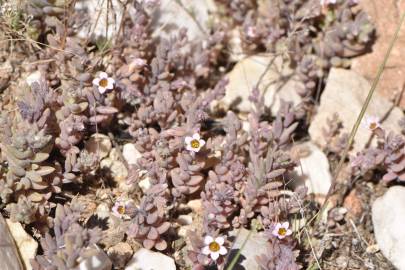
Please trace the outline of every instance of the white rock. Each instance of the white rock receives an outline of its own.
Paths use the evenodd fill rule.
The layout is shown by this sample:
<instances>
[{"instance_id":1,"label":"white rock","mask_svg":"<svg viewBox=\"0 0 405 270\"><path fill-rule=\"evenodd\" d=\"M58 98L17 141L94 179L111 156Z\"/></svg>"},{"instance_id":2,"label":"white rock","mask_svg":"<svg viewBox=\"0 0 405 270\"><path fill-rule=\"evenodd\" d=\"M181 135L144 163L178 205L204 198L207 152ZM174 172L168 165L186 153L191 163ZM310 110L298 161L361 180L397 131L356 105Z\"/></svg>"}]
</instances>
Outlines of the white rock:
<instances>
[{"instance_id":1,"label":"white rock","mask_svg":"<svg viewBox=\"0 0 405 270\"><path fill-rule=\"evenodd\" d=\"M375 236L377 241L378 246L386 258L390 260L397 269L401 270L405 270L405 232L404 228L405 220L405 187L399 186L390 187L385 194L374 202L372 208L372 218Z\"/></svg>"},{"instance_id":2,"label":"white rock","mask_svg":"<svg viewBox=\"0 0 405 270\"><path fill-rule=\"evenodd\" d=\"M6 220L7 224L11 234L17 246L17 248L21 257L26 270L31 270L32 268L30 260L35 258L37 251L38 247L38 243L27 233L19 222L13 222L7 218Z\"/></svg>"},{"instance_id":3,"label":"white rock","mask_svg":"<svg viewBox=\"0 0 405 270\"><path fill-rule=\"evenodd\" d=\"M168 37L176 33L175 29L185 28L187 29L187 33L190 40L197 39L201 39L205 37L205 33L210 32L207 24L210 18L209 14L215 11L216 7L212 0L198 1L180 0L184 8L174 0L160 0L161 3L152 15L154 22L154 31L153 35L157 37ZM189 15L190 11L195 18L195 20ZM186 12L187 9L189 12Z\"/></svg>"},{"instance_id":4,"label":"white rock","mask_svg":"<svg viewBox=\"0 0 405 270\"><path fill-rule=\"evenodd\" d=\"M97 154L100 159L104 158L105 157L110 153L112 146L112 144L110 138L106 135L100 133L96 133L91 136L89 140L85 143L85 147L88 152Z\"/></svg>"},{"instance_id":5,"label":"white rock","mask_svg":"<svg viewBox=\"0 0 405 270\"><path fill-rule=\"evenodd\" d=\"M176 270L175 263L173 259L159 252L155 252L142 248L136 252L124 270Z\"/></svg>"},{"instance_id":6,"label":"white rock","mask_svg":"<svg viewBox=\"0 0 405 270\"><path fill-rule=\"evenodd\" d=\"M244 59L236 64L230 73L228 73L229 82L226 88L226 92L225 96L217 105L226 111L230 107L234 107L242 112L250 112L252 108L252 103L248 100L252 90L263 76L259 85L259 90L265 93L265 105L271 107L272 114L276 114L280 106L280 100L291 101L295 106L301 102L301 98L295 91L301 84L297 78L293 75L293 71L284 64L282 58L268 55L255 55ZM270 67L266 73L266 68L271 63Z\"/></svg>"},{"instance_id":7,"label":"white rock","mask_svg":"<svg viewBox=\"0 0 405 270\"><path fill-rule=\"evenodd\" d=\"M195 213L201 213L203 209L202 204L202 200L200 199L193 199L195 200L190 200L187 204L188 207L192 209Z\"/></svg>"},{"instance_id":8,"label":"white rock","mask_svg":"<svg viewBox=\"0 0 405 270\"><path fill-rule=\"evenodd\" d=\"M109 206L105 203L101 203L97 206L96 211L96 213L98 217L103 218L107 218L109 217L111 212Z\"/></svg>"},{"instance_id":9,"label":"white rock","mask_svg":"<svg viewBox=\"0 0 405 270\"><path fill-rule=\"evenodd\" d=\"M191 215L179 215L179 216L176 220L177 223L184 226L189 225L192 223L193 219Z\"/></svg>"},{"instance_id":10,"label":"white rock","mask_svg":"<svg viewBox=\"0 0 405 270\"><path fill-rule=\"evenodd\" d=\"M311 139L322 147L326 144L322 130L329 125L328 119L332 117L336 112L343 124L343 131L350 133L370 89L370 83L364 78L358 74L349 70L332 68L330 72L326 86L321 98L317 114L311 122L309 132ZM382 123L383 128L394 131L400 135L401 131L398 122L404 115L402 111L395 106L392 110L393 104L375 92L367 111L367 115L376 116L381 119L392 109L386 120ZM361 126L356 135L353 147L353 152L359 151L366 145L370 138L371 132Z\"/></svg>"},{"instance_id":11,"label":"white rock","mask_svg":"<svg viewBox=\"0 0 405 270\"><path fill-rule=\"evenodd\" d=\"M125 166L124 163L118 160L114 160L108 157L109 158L104 158L100 163L100 167L105 169L109 169L112 177L113 177L114 181L120 184L121 183L125 182L126 179L128 175L128 171Z\"/></svg>"},{"instance_id":12,"label":"white rock","mask_svg":"<svg viewBox=\"0 0 405 270\"><path fill-rule=\"evenodd\" d=\"M36 71L27 76L26 81L26 82L30 87L34 82L38 82L37 83L41 81L41 75L40 71Z\"/></svg>"},{"instance_id":13,"label":"white rock","mask_svg":"<svg viewBox=\"0 0 405 270\"><path fill-rule=\"evenodd\" d=\"M74 270L111 270L112 268L112 263L109 258L101 249L97 248L97 250L91 251L95 253L93 254L87 258L79 264L79 266Z\"/></svg>"},{"instance_id":14,"label":"white rock","mask_svg":"<svg viewBox=\"0 0 405 270\"><path fill-rule=\"evenodd\" d=\"M124 8L122 1L116 0L79 0L75 6L76 12L80 12L84 14L88 17L88 21L83 25L77 35L81 38L86 39L90 38L96 40L100 38L104 38L111 39L118 33L121 22L123 16Z\"/></svg>"},{"instance_id":15,"label":"white rock","mask_svg":"<svg viewBox=\"0 0 405 270\"><path fill-rule=\"evenodd\" d=\"M136 148L135 145L131 143L128 143L123 146L123 154L124 158L129 165L132 165L137 163L137 159L143 156L142 155Z\"/></svg>"},{"instance_id":16,"label":"white rock","mask_svg":"<svg viewBox=\"0 0 405 270\"><path fill-rule=\"evenodd\" d=\"M150 178L146 177L145 178L139 181L138 184L142 191L145 192L149 189L151 188L151 184L149 179Z\"/></svg>"},{"instance_id":17,"label":"white rock","mask_svg":"<svg viewBox=\"0 0 405 270\"><path fill-rule=\"evenodd\" d=\"M255 257L262 254L265 254L268 247L266 237L263 236L262 233L258 233L252 232L244 247L241 250L241 255L238 260L242 260L239 265L238 263L234 269L260 269L256 261ZM249 231L243 228L236 232L232 232L236 237L236 238L232 246L231 253L232 255L228 259L228 261L232 261L237 252L242 246L244 242L247 238L249 234Z\"/></svg>"},{"instance_id":18,"label":"white rock","mask_svg":"<svg viewBox=\"0 0 405 270\"><path fill-rule=\"evenodd\" d=\"M295 147L304 148L306 153L308 150L308 156L300 158L297 166L294 170L298 177L294 179L297 185L304 183L308 188L308 193L323 195L327 194L332 182L332 177L330 171L329 163L327 158L325 154L313 142L307 142L303 144Z\"/></svg>"},{"instance_id":19,"label":"white rock","mask_svg":"<svg viewBox=\"0 0 405 270\"><path fill-rule=\"evenodd\" d=\"M242 45L242 41L241 37L240 30L239 28L235 28L231 31L230 36L230 38L228 48L230 60L236 62L243 60L246 56L243 49Z\"/></svg>"},{"instance_id":20,"label":"white rock","mask_svg":"<svg viewBox=\"0 0 405 270\"><path fill-rule=\"evenodd\" d=\"M133 251L131 247L128 243L122 242L119 243L113 246L108 249L107 253L112 260L115 267L119 267L121 269L124 267L131 257L133 253Z\"/></svg>"},{"instance_id":21,"label":"white rock","mask_svg":"<svg viewBox=\"0 0 405 270\"><path fill-rule=\"evenodd\" d=\"M1 270L23 270L24 268L20 258L16 247L7 225L4 219L0 213L0 254Z\"/></svg>"}]
</instances>

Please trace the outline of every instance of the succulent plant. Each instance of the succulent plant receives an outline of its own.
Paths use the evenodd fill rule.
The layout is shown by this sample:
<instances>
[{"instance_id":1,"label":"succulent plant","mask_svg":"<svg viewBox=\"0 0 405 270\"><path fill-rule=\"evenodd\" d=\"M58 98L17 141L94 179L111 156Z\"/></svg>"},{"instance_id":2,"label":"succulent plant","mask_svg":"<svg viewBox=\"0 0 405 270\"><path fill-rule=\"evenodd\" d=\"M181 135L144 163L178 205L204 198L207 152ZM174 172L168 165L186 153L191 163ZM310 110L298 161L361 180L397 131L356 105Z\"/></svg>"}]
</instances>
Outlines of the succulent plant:
<instances>
[{"instance_id":1,"label":"succulent plant","mask_svg":"<svg viewBox=\"0 0 405 270\"><path fill-rule=\"evenodd\" d=\"M6 41L0 44L0 60L9 61L13 71L0 76L0 190L1 208L12 220L31 225L35 232L53 230L41 238L42 251L32 262L34 269L75 269L101 246L105 250L117 246L118 242L163 251L168 255L177 256L176 230L171 230L173 218L181 214L183 204L200 197L202 204L202 221L201 231L190 233L191 246L188 254L196 269L201 270L216 263L220 270L224 265L224 254L216 260L202 252L207 246L202 236L223 234L224 238L232 229L254 225L255 229L268 231L276 220L287 220L300 210L307 191L303 186L292 191L287 182L298 162L294 157L292 140L304 115L300 109L310 107L316 90L320 88L332 66L348 67L350 59L367 51L375 32L365 13L353 8L354 1L337 0L335 4L321 7L318 0L290 0L268 1L244 0L216 0L218 11L212 18L210 30L200 39L190 41L185 27L164 38L159 36L156 21L158 1L129 0L123 3L125 9L119 31L111 42L78 37L78 33L90 18L78 6L79 1L71 1L61 6L60 1L34 0L21 4L23 23L18 31L0 31ZM280 55L294 67L303 83L303 88L296 90L304 97L305 107L295 108L284 102L276 115L270 115L262 94L254 86L250 99L255 108L247 115L230 111L225 115L212 110L213 101L221 100L225 95L227 81L223 76L233 65L227 47L235 30L239 31L244 52L254 54L265 52ZM378 145L359 154L354 163L361 173L376 169L384 171L385 181L405 180L404 138L389 133ZM281 239L268 238L268 252L257 257L261 269L299 269L293 238ZM106 134L113 147L107 158L124 164L119 168L128 171L127 182L105 181L112 174L98 172L103 158L86 147L95 134ZM347 138L334 124L325 133L329 143L326 151L338 156ZM121 150L122 142L134 144L140 155L136 161L125 161ZM102 242L100 229L90 229L81 224L87 219L87 224L107 222ZM34 72L28 89L20 77ZM132 248L124 260L117 258L115 267L122 267L132 253ZM124 202L117 199L111 210L110 198L125 198ZM84 213L81 208L88 200L91 206ZM141 180L149 181L150 187L138 185ZM104 87L100 82L106 75L108 84ZM81 199L79 203L72 199L75 193ZM0 17L0 30L5 26ZM99 219L93 220L95 210ZM14 52L19 58L13 62Z\"/></svg>"},{"instance_id":2,"label":"succulent plant","mask_svg":"<svg viewBox=\"0 0 405 270\"><path fill-rule=\"evenodd\" d=\"M386 182L395 181L393 180L405 181L405 140L403 136L389 132L379 143L377 147L372 147L359 152L356 157L353 157L351 163L352 167L362 174L377 169L382 170L384 173L382 180Z\"/></svg>"},{"instance_id":3,"label":"succulent plant","mask_svg":"<svg viewBox=\"0 0 405 270\"><path fill-rule=\"evenodd\" d=\"M167 185L157 185L150 189L144 197L143 197L139 207L135 211L134 217L131 221L127 232L128 236L141 243L145 248L150 249L155 248L158 250L164 250L168 247L167 243L162 236L168 231L171 225L167 221Z\"/></svg>"},{"instance_id":4,"label":"succulent plant","mask_svg":"<svg viewBox=\"0 0 405 270\"><path fill-rule=\"evenodd\" d=\"M229 228L234 214L238 210L240 193L243 185L243 179L246 175L246 170L238 155L234 153L238 148L238 146L243 144L246 139L244 135L238 136L238 132L240 132L242 127L240 121L233 112L229 112L224 122L227 133L225 140L220 163L215 166L214 170L211 170L208 175L208 180L201 195L203 201L205 226L211 232L215 231L219 229Z\"/></svg>"},{"instance_id":5,"label":"succulent plant","mask_svg":"<svg viewBox=\"0 0 405 270\"><path fill-rule=\"evenodd\" d=\"M79 265L84 260L92 255L97 249L96 245L101 238L101 232L99 228L89 229L84 228L79 222L80 214L80 206L73 203L72 207L67 206L57 205L54 221L54 238L48 233L41 240L41 246L43 250L43 255L38 255L31 262L34 270L66 270L73 269Z\"/></svg>"},{"instance_id":6,"label":"succulent plant","mask_svg":"<svg viewBox=\"0 0 405 270\"><path fill-rule=\"evenodd\" d=\"M256 260L261 270L286 270L284 269L293 270L297 270L301 268L296 262L299 252L293 249L293 245L291 243L284 241L280 241L276 239L272 239L274 240L269 240L266 250L266 254L262 254L258 256L256 256Z\"/></svg>"},{"instance_id":7,"label":"succulent plant","mask_svg":"<svg viewBox=\"0 0 405 270\"><path fill-rule=\"evenodd\" d=\"M53 144L51 135L46 135L45 129L39 129L36 124L30 124L26 122L21 122L14 131L11 138L4 138L0 145L2 158L8 162L8 170L4 179L0 179L1 187L2 185L1 196L3 203L10 203L17 200L21 206L19 198L21 196L25 197L24 201L32 202L39 206L44 207L47 201L53 193L57 193L61 191L60 187L61 183L54 174L56 170L54 166L50 166L47 162ZM30 215L23 217L18 218L14 216L13 218L19 221L23 221L31 220ZM41 211L44 215L47 211L43 209ZM9 193L12 189L12 194Z\"/></svg>"}]
</instances>

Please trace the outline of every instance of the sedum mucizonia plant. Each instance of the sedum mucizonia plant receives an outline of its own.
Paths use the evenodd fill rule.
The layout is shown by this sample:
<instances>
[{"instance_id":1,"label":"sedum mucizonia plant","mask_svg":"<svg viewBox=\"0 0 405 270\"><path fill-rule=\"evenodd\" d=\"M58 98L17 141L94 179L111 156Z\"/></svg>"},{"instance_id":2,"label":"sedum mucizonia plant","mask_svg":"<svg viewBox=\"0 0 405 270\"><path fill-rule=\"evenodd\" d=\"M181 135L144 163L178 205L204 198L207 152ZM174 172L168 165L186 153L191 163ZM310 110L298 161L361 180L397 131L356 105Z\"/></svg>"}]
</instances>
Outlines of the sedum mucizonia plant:
<instances>
[{"instance_id":1,"label":"sedum mucizonia plant","mask_svg":"<svg viewBox=\"0 0 405 270\"><path fill-rule=\"evenodd\" d=\"M98 249L96 245L102 237L101 230L98 228L89 229L85 228L79 223L80 213L82 211L80 205L76 204L72 202L71 206L67 206L57 205L56 210L55 217L53 221L54 226L53 228L54 236L52 236L48 233L41 240L41 246L44 251L43 255L38 255L35 259L31 261L34 270L67 270L76 269L82 261L96 254Z\"/></svg>"},{"instance_id":2,"label":"sedum mucizonia plant","mask_svg":"<svg viewBox=\"0 0 405 270\"><path fill-rule=\"evenodd\" d=\"M45 105L37 99L35 104L43 105L31 110L32 107L25 103L21 103L20 108L21 113L15 113L13 119L9 116L3 115L3 125L10 131L2 135L0 144L2 159L6 161L8 166L7 171L0 181L2 202L7 204L12 220L27 223L35 221L35 209L38 209L40 214L46 216L49 209L47 202L53 193L59 193L61 184L60 178L56 177L57 167L49 161L50 153L53 148L53 136L47 133L46 122L50 114L49 109L45 109ZM38 92L39 86L34 85L33 90ZM38 97L41 93L36 92ZM45 97L45 93L42 93L43 97Z\"/></svg>"},{"instance_id":3,"label":"sedum mucizonia plant","mask_svg":"<svg viewBox=\"0 0 405 270\"><path fill-rule=\"evenodd\" d=\"M374 38L375 30L366 13L355 8L356 2L352 0L336 0L332 4L323 6L319 0L303 0L257 1L223 0L216 0L224 9L223 14L235 14L233 25L239 27L243 46L246 52L269 52L283 55L289 59L291 64L298 67L297 71L305 87L297 89L298 93L304 97L311 97L314 93L319 82L327 78L328 70L332 67L348 67L352 58L368 52Z\"/></svg>"}]
</instances>

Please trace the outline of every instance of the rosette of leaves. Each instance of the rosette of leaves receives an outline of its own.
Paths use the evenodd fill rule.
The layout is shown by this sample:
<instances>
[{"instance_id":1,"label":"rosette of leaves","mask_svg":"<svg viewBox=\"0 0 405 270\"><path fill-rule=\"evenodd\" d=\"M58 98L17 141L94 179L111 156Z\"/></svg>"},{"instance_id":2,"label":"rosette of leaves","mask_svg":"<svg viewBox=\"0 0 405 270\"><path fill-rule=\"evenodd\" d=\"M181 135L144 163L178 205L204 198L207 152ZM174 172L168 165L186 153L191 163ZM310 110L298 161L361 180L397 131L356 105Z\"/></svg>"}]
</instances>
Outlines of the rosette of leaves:
<instances>
[{"instance_id":1,"label":"rosette of leaves","mask_svg":"<svg viewBox=\"0 0 405 270\"><path fill-rule=\"evenodd\" d=\"M204 240L196 231L188 231L187 236L189 238L190 242L191 245L190 250L187 251L187 255L190 260L191 261L193 266L193 270L196 269L203 269L205 268L203 267L208 265L210 261L210 258L202 253L202 249L205 247Z\"/></svg>"},{"instance_id":2,"label":"rosette of leaves","mask_svg":"<svg viewBox=\"0 0 405 270\"><path fill-rule=\"evenodd\" d=\"M200 189L205 176L200 172L204 168L205 162L203 161L195 161L191 155L187 154L179 154L176 159L177 164L178 163L179 167L172 169L170 172L171 179L174 186L172 193L175 196L179 196L182 194L188 195L194 193Z\"/></svg>"},{"instance_id":3,"label":"rosette of leaves","mask_svg":"<svg viewBox=\"0 0 405 270\"><path fill-rule=\"evenodd\" d=\"M140 206L135 209L134 213L134 217L130 222L127 233L129 237L133 238L140 243L146 248L149 249L155 248L158 250L165 250L167 247L167 243L163 236L170 228L170 223L166 221L167 219L167 194L168 188L166 184L154 185L151 189L150 188L140 202Z\"/></svg>"},{"instance_id":4,"label":"rosette of leaves","mask_svg":"<svg viewBox=\"0 0 405 270\"><path fill-rule=\"evenodd\" d=\"M55 141L56 146L60 149L61 154L65 156L64 173L65 182L73 181L76 177L72 172L72 170L76 163L77 156L81 150L76 146L82 141L86 131L86 126L89 118L84 114L88 107L88 103L83 100L78 100L78 97L67 94L61 97L63 104L56 113L57 122L59 126L59 133Z\"/></svg>"},{"instance_id":5,"label":"rosette of leaves","mask_svg":"<svg viewBox=\"0 0 405 270\"><path fill-rule=\"evenodd\" d=\"M23 122L14 130L12 138L3 138L0 145L2 158L7 161L7 171L5 179L0 180L0 185L4 187L1 191L1 198L4 203L9 203L18 201L18 205L23 202L18 199L21 196L25 196L27 200L43 207L53 193L57 193L61 191L60 187L61 183L58 179L52 176L55 171L55 167L48 164L47 161L53 146L52 136L46 134L45 129L40 129L34 124ZM13 220L23 221L32 220L24 217L17 218L14 215ZM10 205L9 209L15 207L15 205ZM9 194L11 189L14 194ZM45 212L42 208L41 212Z\"/></svg>"},{"instance_id":6,"label":"rosette of leaves","mask_svg":"<svg viewBox=\"0 0 405 270\"><path fill-rule=\"evenodd\" d=\"M272 238L274 239L269 239L267 246L265 249L267 253L256 256L256 260L261 270L297 270L302 267L296 263L299 252L298 250L294 250L294 246L293 241L285 239L281 240L276 239Z\"/></svg>"},{"instance_id":7,"label":"rosette of leaves","mask_svg":"<svg viewBox=\"0 0 405 270\"><path fill-rule=\"evenodd\" d=\"M249 154L250 160L249 164L247 181L241 201L242 208L236 222L245 225L251 219L258 215L258 218L264 226L270 225L271 221L277 218L284 217L299 210L300 201L305 195L305 190L301 190L297 193L287 190L285 180L292 171L296 165L292 159L288 150L292 135L299 123L295 122L294 112L290 104L282 103L279 111L273 123L269 134L267 134L268 129L264 129L252 128L251 135L252 139L249 146ZM257 109L251 113L250 120L251 127L260 127L260 116L263 109L262 98L256 98L257 91L254 91L252 99ZM267 151L263 152L260 147L260 140L268 140Z\"/></svg>"},{"instance_id":8,"label":"rosette of leaves","mask_svg":"<svg viewBox=\"0 0 405 270\"><path fill-rule=\"evenodd\" d=\"M307 90L300 89L299 93L303 96L307 96L313 93L315 75L320 79L326 78L330 67L348 67L350 64L349 59L366 53L369 49L374 39L375 28L364 11L355 10L351 7L355 4L351 1L342 0L333 5L330 5L325 13L319 15L323 24L317 25L318 20L313 21L312 25L317 29L316 36L302 50L306 53L299 64L299 72L304 81Z\"/></svg>"},{"instance_id":9,"label":"rosette of leaves","mask_svg":"<svg viewBox=\"0 0 405 270\"><path fill-rule=\"evenodd\" d=\"M204 207L204 226L211 231L215 231L219 229L229 228L232 223L232 219L239 206L239 197L243 184L243 179L246 175L245 167L238 154L239 147L246 141L246 136L241 133L242 126L239 120L234 113L229 112L224 122L226 135L222 150L220 163L215 166L213 170L209 171L208 180L202 193L201 192L202 203Z\"/></svg>"},{"instance_id":10,"label":"rosette of leaves","mask_svg":"<svg viewBox=\"0 0 405 270\"><path fill-rule=\"evenodd\" d=\"M37 255L31 262L34 270L68 270L73 269L79 265L81 261L82 261L89 257L97 251L97 244L101 238L101 231L99 228L87 229L82 226L79 222L80 214L81 211L80 206L72 202L72 207L67 206L57 205L55 214L53 231L55 236L51 236L48 232L41 240L41 246L43 250L43 255Z\"/></svg>"},{"instance_id":11,"label":"rosette of leaves","mask_svg":"<svg viewBox=\"0 0 405 270\"><path fill-rule=\"evenodd\" d=\"M362 151L352 160L352 166L360 171L360 173L364 174L375 169L381 170L385 173L382 180L388 182L396 180L405 181L405 140L403 136L392 133L394 132L389 132L384 138L384 140L379 143L377 147L373 147Z\"/></svg>"}]
</instances>

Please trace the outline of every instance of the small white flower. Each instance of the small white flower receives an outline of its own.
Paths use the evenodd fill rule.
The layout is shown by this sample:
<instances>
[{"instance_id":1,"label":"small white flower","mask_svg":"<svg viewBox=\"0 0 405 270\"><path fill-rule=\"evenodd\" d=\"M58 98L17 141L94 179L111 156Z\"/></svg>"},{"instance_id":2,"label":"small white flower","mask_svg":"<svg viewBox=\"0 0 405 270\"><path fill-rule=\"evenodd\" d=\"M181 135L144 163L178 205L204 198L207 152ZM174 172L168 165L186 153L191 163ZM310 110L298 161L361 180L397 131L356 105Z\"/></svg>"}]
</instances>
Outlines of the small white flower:
<instances>
[{"instance_id":1,"label":"small white flower","mask_svg":"<svg viewBox=\"0 0 405 270\"><path fill-rule=\"evenodd\" d=\"M253 26L249 26L247 29L247 36L251 38L255 38L257 36L257 32L256 27Z\"/></svg>"},{"instance_id":2,"label":"small white flower","mask_svg":"<svg viewBox=\"0 0 405 270\"><path fill-rule=\"evenodd\" d=\"M363 119L362 123L363 127L371 131L374 131L381 127L380 123L379 122L379 118L375 116L367 116Z\"/></svg>"},{"instance_id":3,"label":"small white flower","mask_svg":"<svg viewBox=\"0 0 405 270\"><path fill-rule=\"evenodd\" d=\"M282 239L292 234L292 232L289 228L289 222L285 222L283 223L277 223L274 228L272 232L272 234L280 239Z\"/></svg>"},{"instance_id":4,"label":"small white flower","mask_svg":"<svg viewBox=\"0 0 405 270\"><path fill-rule=\"evenodd\" d=\"M207 245L202 249L202 253L205 255L210 256L212 260L216 261L219 257L220 255L224 255L227 254L227 249L223 246L224 242L224 238L222 237L217 237L214 239L210 236L205 236L204 240L204 244Z\"/></svg>"},{"instance_id":5,"label":"small white flower","mask_svg":"<svg viewBox=\"0 0 405 270\"><path fill-rule=\"evenodd\" d=\"M108 77L107 73L101 71L98 78L94 78L92 82L93 84L93 85L97 86L100 93L103 94L108 90L110 90L114 88L114 84L115 82L113 78L109 77Z\"/></svg>"},{"instance_id":6,"label":"small white flower","mask_svg":"<svg viewBox=\"0 0 405 270\"><path fill-rule=\"evenodd\" d=\"M120 199L118 200L117 200L112 209L113 214L118 217L124 219L129 219L131 218L131 214L133 211L135 206L133 200L126 200Z\"/></svg>"},{"instance_id":7,"label":"small white flower","mask_svg":"<svg viewBox=\"0 0 405 270\"><path fill-rule=\"evenodd\" d=\"M337 4L336 3L337 0L320 0L320 2L321 6L325 6L333 4Z\"/></svg>"},{"instance_id":8,"label":"small white flower","mask_svg":"<svg viewBox=\"0 0 405 270\"><path fill-rule=\"evenodd\" d=\"M205 145L205 141L202 139L201 139L199 134L197 133L196 133L192 135L194 136L187 136L185 137L186 149L189 151L195 152L199 152L201 148Z\"/></svg>"}]
</instances>

